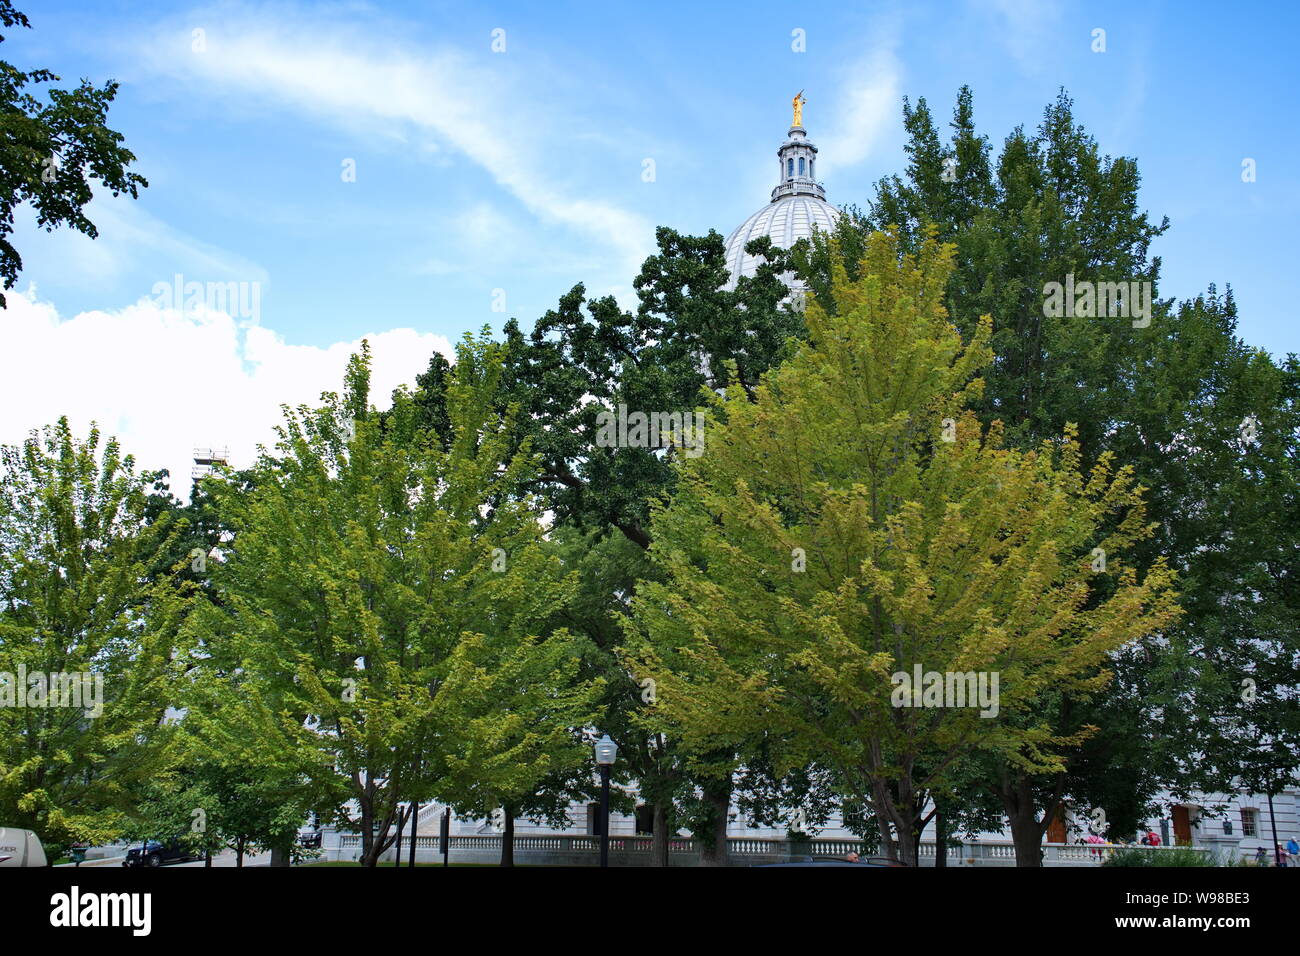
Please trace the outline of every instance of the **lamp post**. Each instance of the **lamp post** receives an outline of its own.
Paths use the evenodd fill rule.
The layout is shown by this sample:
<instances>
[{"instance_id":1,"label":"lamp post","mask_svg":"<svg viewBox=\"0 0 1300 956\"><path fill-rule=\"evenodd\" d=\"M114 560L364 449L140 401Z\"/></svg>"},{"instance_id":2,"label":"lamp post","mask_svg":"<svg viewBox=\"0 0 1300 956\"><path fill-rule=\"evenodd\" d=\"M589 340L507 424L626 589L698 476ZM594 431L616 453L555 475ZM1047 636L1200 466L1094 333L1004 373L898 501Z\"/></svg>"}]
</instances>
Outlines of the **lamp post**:
<instances>
[{"instance_id":1,"label":"lamp post","mask_svg":"<svg viewBox=\"0 0 1300 956\"><path fill-rule=\"evenodd\" d=\"M596 763L600 769L602 789L600 818L601 824L601 839L600 866L605 869L608 865L609 827L609 800L610 772L617 755L618 747L606 733L594 745Z\"/></svg>"},{"instance_id":2,"label":"lamp post","mask_svg":"<svg viewBox=\"0 0 1300 956\"><path fill-rule=\"evenodd\" d=\"M1273 863L1275 867L1284 865L1284 859L1279 851L1280 844L1278 839L1274 809L1273 804L1273 797L1270 784L1270 791L1267 796L1270 813L1270 819L1273 841L1272 851Z\"/></svg>"}]
</instances>

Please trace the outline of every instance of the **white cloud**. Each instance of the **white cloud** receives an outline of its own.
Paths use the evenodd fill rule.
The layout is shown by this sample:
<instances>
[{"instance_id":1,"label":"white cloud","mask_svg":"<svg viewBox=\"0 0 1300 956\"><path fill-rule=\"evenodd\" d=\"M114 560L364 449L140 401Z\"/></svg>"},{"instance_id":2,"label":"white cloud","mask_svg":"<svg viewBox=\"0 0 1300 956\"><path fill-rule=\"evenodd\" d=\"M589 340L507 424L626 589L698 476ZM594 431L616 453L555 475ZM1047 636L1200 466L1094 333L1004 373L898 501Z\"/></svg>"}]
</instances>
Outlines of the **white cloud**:
<instances>
[{"instance_id":1,"label":"white cloud","mask_svg":"<svg viewBox=\"0 0 1300 956\"><path fill-rule=\"evenodd\" d=\"M994 14L1001 22L1000 36L1025 74L1034 75L1053 65L1061 37L1062 6L1054 0L986 0L974 4L978 9ZM1084 50L1090 38L1086 32L1078 40Z\"/></svg>"},{"instance_id":2,"label":"white cloud","mask_svg":"<svg viewBox=\"0 0 1300 956\"><path fill-rule=\"evenodd\" d=\"M258 443L272 445L281 405L315 404L322 391L341 391L347 359L359 349L360 340L323 347L287 345L278 334L264 327L246 328L223 312L182 313L146 299L116 312L90 311L63 320L52 304L11 291L7 309L0 311L0 328L9 362L0 383L0 444L20 443L30 430L67 415L77 435L84 436L93 419L104 433L118 435L126 452L134 454L141 469L169 468L174 493L187 498L193 447L228 446L236 468L252 464ZM413 383L435 350L451 355L453 346L442 336L402 328L365 336L372 350L372 404L386 408L393 388Z\"/></svg>"},{"instance_id":3,"label":"white cloud","mask_svg":"<svg viewBox=\"0 0 1300 956\"><path fill-rule=\"evenodd\" d=\"M850 68L839 94L839 103L834 112L835 124L824 138L825 145L819 153L823 179L836 165L849 166L866 160L899 123L902 96L900 88L901 66L895 54L893 41L885 41L872 53L860 59Z\"/></svg>"},{"instance_id":4,"label":"white cloud","mask_svg":"<svg viewBox=\"0 0 1300 956\"><path fill-rule=\"evenodd\" d=\"M176 83L188 84L191 93L224 93L245 102L274 103L316 116L323 123L380 135L401 146L411 135L435 139L415 145L421 151L448 145L486 170L494 180L543 223L568 227L618 252L634 271L653 245L653 224L611 202L586 195L566 144L583 121L571 111L562 124L544 120L555 115L553 101L537 99L547 84L537 81L535 63L529 73L515 73L508 55L494 55L489 68L477 58L449 48L431 49L415 47L390 29L378 30L320 13L281 7L234 7L224 7L210 18L190 16L186 22L207 22L205 52L192 53L190 32L171 25L145 38L136 52L141 66Z\"/></svg>"}]
</instances>

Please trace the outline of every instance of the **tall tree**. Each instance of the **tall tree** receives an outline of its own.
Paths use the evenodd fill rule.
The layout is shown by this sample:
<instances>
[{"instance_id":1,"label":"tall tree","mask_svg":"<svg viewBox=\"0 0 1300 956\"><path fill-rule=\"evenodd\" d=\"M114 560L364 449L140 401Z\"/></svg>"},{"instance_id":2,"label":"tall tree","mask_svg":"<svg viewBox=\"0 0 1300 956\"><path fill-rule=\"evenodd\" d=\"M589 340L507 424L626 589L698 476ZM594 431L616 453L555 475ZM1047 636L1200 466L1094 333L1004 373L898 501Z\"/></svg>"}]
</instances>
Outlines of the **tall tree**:
<instances>
[{"instance_id":1,"label":"tall tree","mask_svg":"<svg viewBox=\"0 0 1300 956\"><path fill-rule=\"evenodd\" d=\"M785 253L765 238L751 243L750 251L765 258L756 275L731 286L722 236L689 237L663 227L657 231L658 251L646 260L635 282L639 305L634 313L622 310L613 296L589 300L583 285L576 286L525 335L514 320L506 325L507 389L503 402L519 405L517 441L529 441L543 462L532 489L542 497L558 525L591 536L592 545L614 534L645 550L651 543L647 525L650 502L671 487L673 472L665 449L601 442L599 415L622 406L633 412L692 413L702 405L701 389L754 388L761 373L787 353L789 341L802 335L802 317L791 305L780 276L789 269ZM585 576L584 594L600 593L599 608L587 603L583 623L603 644L607 656L604 671L611 676L602 722L622 747L620 765L653 803L657 829L656 860L666 866L668 821L677 813L669 795L691 802L694 792L672 756L672 744L653 734L642 737L629 723L646 691L611 655L622 638L613 618L635 589L644 559L611 545L601 552L616 557L613 563L576 559ZM731 784L727 781L707 781L708 817L724 834ZM714 839L709 859L725 853L726 841ZM432 386L441 372L431 364L427 379ZM436 397L422 402L436 416Z\"/></svg>"},{"instance_id":2,"label":"tall tree","mask_svg":"<svg viewBox=\"0 0 1300 956\"><path fill-rule=\"evenodd\" d=\"M1300 455L1300 363L1293 354L1279 364L1264 353L1234 342L1198 414L1182 417L1164 446L1169 462L1171 553L1183 569L1186 621L1151 650L1156 666L1152 684L1158 759L1180 770L1172 789L1175 799L1188 799L1194 790L1221 791L1244 787L1256 793L1275 793L1296 782L1300 739L1300 586Z\"/></svg>"},{"instance_id":3,"label":"tall tree","mask_svg":"<svg viewBox=\"0 0 1300 956\"><path fill-rule=\"evenodd\" d=\"M1156 534L1137 545L1139 564L1163 554L1182 574L1180 603L1187 613L1165 633L1115 661L1118 680L1111 693L1072 703L1051 718L1062 732L1089 725L1099 728L1087 745L1072 754L1063 773L1027 778L994 765L985 776L1019 822L1012 828L1036 845L1063 800L1104 810L1120 826L1150 812L1157 792L1231 788L1235 747L1226 741L1223 722L1239 710L1239 685L1253 667L1234 648L1238 641L1219 620L1246 590L1243 570L1259 566L1254 556L1237 551L1261 529L1241 521L1249 513L1288 514L1296 507L1281 473L1294 467L1294 454L1272 454L1275 478L1237 481L1244 458L1235 437L1247 415L1271 424L1259 432L1280 451L1289 439L1284 363L1273 363L1237 338L1233 296L1214 292L1174 307L1158 295L1160 259L1151 257L1150 244L1169 227L1140 211L1136 160L1106 157L1074 117L1071 99L1062 92L1033 133L1017 127L993 162L986 138L975 133L971 92L963 88L954 111L949 139L941 140L925 100L903 105L911 162L904 174L882 179L868 214L847 217L859 237L887 224L898 225L904 248L915 249L928 226L957 246L956 269L947 294L950 312L969 338L975 315L992 314L994 363L986 372L986 395L973 405L985 423L1004 422L1009 443L1028 449L1075 421L1085 463L1109 451L1132 466L1144 487ZM1044 310L1045 286L1071 276L1078 282L1150 283L1150 315L1139 319L1101 314L1054 318ZM794 260L829 308L830 262L840 257L852 278L857 259L818 236ZM1277 522L1262 539L1277 544L1268 562L1276 575L1288 562L1287 522ZM1244 510L1227 493L1269 503ZM1269 602L1254 601L1248 611L1262 622ZM1288 684L1276 673L1271 687Z\"/></svg>"},{"instance_id":4,"label":"tall tree","mask_svg":"<svg viewBox=\"0 0 1300 956\"><path fill-rule=\"evenodd\" d=\"M498 413L496 393L502 368L501 347L468 336L460 348L447 404L453 439L446 449L432 432L421 433L410 397L401 391L385 428L370 405L368 348L350 365L345 396L326 395L323 408L287 411L276 453L264 455L250 488L213 486L234 533L220 560L209 565L221 600L195 615L195 642L206 659L195 688L206 700L188 714L228 758L302 780L311 804L360 826L363 864L373 866L394 839L407 805L439 798L467 808L527 790L547 774L583 757L574 744L602 687L576 678L585 644L562 630L539 630L570 597L575 583L544 548L541 512L521 490L536 468L527 448L509 454L510 422Z\"/></svg>"},{"instance_id":5,"label":"tall tree","mask_svg":"<svg viewBox=\"0 0 1300 956\"><path fill-rule=\"evenodd\" d=\"M1132 474L1105 456L1085 474L1073 430L1029 453L1003 446L999 427L983 429L965 405L982 387L975 374L989 358L987 318L967 345L943 308L953 249L927 240L916 257L900 257L896 237L875 234L856 283L836 268L833 312L814 300L807 311L808 338L789 361L766 375L751 399L743 390L717 403L704 457L681 459L673 500L655 513L653 557L665 580L644 584L634 602L633 634L646 636L635 663L660 681L657 706L664 730L695 754L735 748L741 757L762 738L781 770L823 761L835 769L844 793L872 807L891 855L914 864L921 791L941 786L957 758L984 749L1029 772L1060 770L1063 753L1087 735L1058 733L1038 716L1043 698L1081 699L1105 685L1107 654L1166 625L1175 615L1169 567L1156 560L1141 578L1126 556L1151 531ZM932 674L977 674L990 699L967 703L932 697ZM899 696L917 668L928 677ZM1093 549L1104 549L1107 564L1097 569Z\"/></svg>"},{"instance_id":6,"label":"tall tree","mask_svg":"<svg viewBox=\"0 0 1300 956\"><path fill-rule=\"evenodd\" d=\"M669 487L673 474L661 449L601 443L599 414L622 405L633 411L691 412L700 406L702 388L754 387L760 374L785 355L789 340L802 334L802 318L785 301L789 292L778 278L785 269L784 253L765 239L755 240L751 248L769 259L756 274L730 290L722 236L688 237L662 227L657 232L659 252L647 259L635 283L640 303L635 313L624 312L612 296L588 301L583 285L576 286L525 335L513 320L507 326L509 400L520 405L520 440L528 437L544 463L537 482L558 520L585 529L616 529L642 548L650 545L646 525L650 501Z\"/></svg>"},{"instance_id":7,"label":"tall tree","mask_svg":"<svg viewBox=\"0 0 1300 956\"><path fill-rule=\"evenodd\" d=\"M34 829L51 844L114 839L138 784L169 765L170 731L160 723L174 695L178 633L189 602L189 587L172 575L155 578L149 574L172 549L178 528L167 519L150 522L153 474L140 474L114 438L102 443L94 426L85 440L75 439L66 418L15 446L0 449L0 673L0 816L13 825Z\"/></svg>"}]
</instances>

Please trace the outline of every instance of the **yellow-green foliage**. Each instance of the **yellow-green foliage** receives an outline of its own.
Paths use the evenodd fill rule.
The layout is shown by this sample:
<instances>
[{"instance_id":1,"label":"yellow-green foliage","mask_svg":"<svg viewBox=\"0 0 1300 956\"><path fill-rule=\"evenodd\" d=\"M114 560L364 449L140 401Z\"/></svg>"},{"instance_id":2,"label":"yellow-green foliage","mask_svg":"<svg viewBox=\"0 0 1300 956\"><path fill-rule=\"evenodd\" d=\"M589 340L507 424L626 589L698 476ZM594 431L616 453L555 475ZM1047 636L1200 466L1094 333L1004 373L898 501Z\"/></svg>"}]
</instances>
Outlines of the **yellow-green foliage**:
<instances>
[{"instance_id":1,"label":"yellow-green foliage","mask_svg":"<svg viewBox=\"0 0 1300 956\"><path fill-rule=\"evenodd\" d=\"M390 819L400 801L439 798L476 813L535 790L541 778L589 758L579 731L594 715L601 685L578 675L586 643L554 625L578 583L546 548L537 507L520 489L536 465L526 452L510 453L508 426L492 404L501 365L500 347L469 338L461 348L449 403L455 438L446 451L433 436L412 433L410 399L399 391L387 422L365 404L366 360L354 360L344 401L328 395L326 408L288 413L278 455L265 457L249 489L229 485L216 489L235 534L212 573L220 600L196 615L193 631L205 654L188 724L229 761L298 773L323 810L354 800L367 818Z\"/></svg>"},{"instance_id":2,"label":"yellow-green foliage","mask_svg":"<svg viewBox=\"0 0 1300 956\"><path fill-rule=\"evenodd\" d=\"M7 685L0 704L0 823L35 829L46 842L103 841L116 838L141 786L163 773L171 761L172 733L160 724L181 667L174 658L178 630L191 603L190 588L164 571L180 531L169 518L151 521L150 476L140 474L114 438L100 444L100 432L93 426L85 442L74 437L66 418L30 436L21 446L0 448L0 670ZM36 674L98 682L104 695L95 706L11 706L23 672L30 678Z\"/></svg>"},{"instance_id":3,"label":"yellow-green foliage","mask_svg":"<svg viewBox=\"0 0 1300 956\"><path fill-rule=\"evenodd\" d=\"M996 750L1022 766L1044 770L1059 766L1059 750L1081 738L1059 738L1031 717L1033 705L1049 695L1090 693L1105 685L1107 654L1166 625L1174 615L1171 572L1161 561L1141 574L1124 559L1132 544L1151 533L1131 472L1105 457L1085 476L1072 431L1030 453L1002 448L1000 426L984 431L963 405L982 388L976 372L990 360L988 316L964 344L942 305L953 249L927 241L917 258L899 256L895 237L877 232L869 242L859 282L836 269L833 316L814 299L807 309L809 337L789 362L769 373L752 402L740 391L713 402L703 457L681 460L679 492L655 513L652 555L664 578L641 586L628 627L635 649L627 660L637 675L657 681L657 702L645 719L699 754L731 748L740 760L760 735L782 769L819 761L838 770L845 790L871 800L886 781L906 792L936 782L953 758L976 747ZM918 665L925 671L998 673L1000 698L997 717L981 717L978 709L893 707L891 675ZM1105 549L1105 571L1094 572L1094 548Z\"/></svg>"}]
</instances>

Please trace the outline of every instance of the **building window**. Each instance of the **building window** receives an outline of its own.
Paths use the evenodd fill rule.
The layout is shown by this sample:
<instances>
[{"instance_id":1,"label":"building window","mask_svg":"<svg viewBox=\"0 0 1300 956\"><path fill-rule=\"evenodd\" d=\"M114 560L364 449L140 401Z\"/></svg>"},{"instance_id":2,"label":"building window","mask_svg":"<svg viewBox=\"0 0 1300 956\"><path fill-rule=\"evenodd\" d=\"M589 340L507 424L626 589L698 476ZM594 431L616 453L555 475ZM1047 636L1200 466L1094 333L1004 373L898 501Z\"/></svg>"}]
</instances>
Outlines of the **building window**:
<instances>
[{"instance_id":1,"label":"building window","mask_svg":"<svg viewBox=\"0 0 1300 956\"><path fill-rule=\"evenodd\" d=\"M804 157L799 157L799 175L803 176L805 172L805 161Z\"/></svg>"},{"instance_id":2,"label":"building window","mask_svg":"<svg viewBox=\"0 0 1300 956\"><path fill-rule=\"evenodd\" d=\"M651 805L641 804L635 808L635 817L636 833L639 835L653 835L654 813L654 809Z\"/></svg>"},{"instance_id":3,"label":"building window","mask_svg":"<svg viewBox=\"0 0 1300 956\"><path fill-rule=\"evenodd\" d=\"M815 159L809 159L809 174L810 178L815 177Z\"/></svg>"},{"instance_id":4,"label":"building window","mask_svg":"<svg viewBox=\"0 0 1300 956\"><path fill-rule=\"evenodd\" d=\"M793 158L789 158L787 165L787 177L792 178L794 174L794 162Z\"/></svg>"},{"instance_id":5,"label":"building window","mask_svg":"<svg viewBox=\"0 0 1300 956\"><path fill-rule=\"evenodd\" d=\"M1244 837L1254 837L1258 835L1258 810L1251 808L1242 808L1241 813L1242 830Z\"/></svg>"},{"instance_id":6,"label":"building window","mask_svg":"<svg viewBox=\"0 0 1300 956\"><path fill-rule=\"evenodd\" d=\"M600 804L595 802L587 804L586 825L586 831L588 835L597 836L601 835L601 825Z\"/></svg>"}]
</instances>

